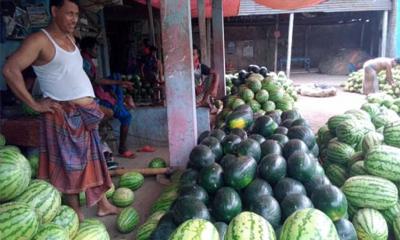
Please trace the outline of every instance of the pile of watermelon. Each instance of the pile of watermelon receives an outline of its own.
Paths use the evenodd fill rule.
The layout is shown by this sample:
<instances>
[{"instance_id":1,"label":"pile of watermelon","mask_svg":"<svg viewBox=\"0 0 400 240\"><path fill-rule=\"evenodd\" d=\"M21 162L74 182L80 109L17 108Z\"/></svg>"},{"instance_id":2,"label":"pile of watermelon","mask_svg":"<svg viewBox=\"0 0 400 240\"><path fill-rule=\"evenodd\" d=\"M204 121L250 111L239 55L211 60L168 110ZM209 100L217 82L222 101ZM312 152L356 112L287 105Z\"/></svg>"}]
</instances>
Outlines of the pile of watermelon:
<instances>
[{"instance_id":1,"label":"pile of watermelon","mask_svg":"<svg viewBox=\"0 0 400 240\"><path fill-rule=\"evenodd\" d=\"M378 73L377 77L379 82L379 90L393 97L400 97L400 67L394 67L396 68L392 68L392 71L393 79L395 83L393 86L387 83L386 78L386 71L382 71ZM361 69L357 71L350 74L349 75L348 79L342 85L345 91L351 92L362 93L362 88L364 76L364 71L365 70Z\"/></svg>"},{"instance_id":2,"label":"pile of watermelon","mask_svg":"<svg viewBox=\"0 0 400 240\"><path fill-rule=\"evenodd\" d=\"M337 239L346 234L356 239L355 231L351 223L347 219L347 200L339 188L331 184L318 160L319 151L315 136L307 123L295 109L286 112L274 111L254 119L248 128L216 129L202 133L199 137L197 146L191 151L187 168L180 177L178 183L174 183L162 196L163 200L158 200L152 212L158 217L159 209L163 210L163 215L152 233L164 233L148 239L256 239L326 239ZM137 238L142 240L147 238Z\"/></svg>"},{"instance_id":3,"label":"pile of watermelon","mask_svg":"<svg viewBox=\"0 0 400 240\"><path fill-rule=\"evenodd\" d=\"M231 92L227 92L227 95L224 100L224 108L218 116L218 126L221 127L224 123L226 118L239 107L246 104L251 107L252 111L257 115L264 115L269 112L276 110L286 111L293 109L295 101L297 100L297 93L291 80L287 78L283 72L279 72L278 75L273 72L270 73L262 72L257 68L249 67L249 72L243 70L236 74L227 76L227 89Z\"/></svg>"},{"instance_id":4,"label":"pile of watermelon","mask_svg":"<svg viewBox=\"0 0 400 240\"><path fill-rule=\"evenodd\" d=\"M397 113L398 114L400 114L400 97L396 98L393 97L387 94L382 92L383 93L379 93L369 94L366 98L368 103L374 104L379 106L379 108L384 110L386 109L390 109Z\"/></svg>"},{"instance_id":5,"label":"pile of watermelon","mask_svg":"<svg viewBox=\"0 0 400 240\"><path fill-rule=\"evenodd\" d=\"M329 119L326 125L319 129L317 138L321 151L321 157L326 174L333 184L341 188L348 201L349 218L353 223L360 239L387 239L389 232L393 232L396 239L400 239L400 208L398 196L398 183L400 179L400 117L392 110L383 105L376 103L364 103L360 109L350 110L343 114L334 116Z\"/></svg>"}]
</instances>

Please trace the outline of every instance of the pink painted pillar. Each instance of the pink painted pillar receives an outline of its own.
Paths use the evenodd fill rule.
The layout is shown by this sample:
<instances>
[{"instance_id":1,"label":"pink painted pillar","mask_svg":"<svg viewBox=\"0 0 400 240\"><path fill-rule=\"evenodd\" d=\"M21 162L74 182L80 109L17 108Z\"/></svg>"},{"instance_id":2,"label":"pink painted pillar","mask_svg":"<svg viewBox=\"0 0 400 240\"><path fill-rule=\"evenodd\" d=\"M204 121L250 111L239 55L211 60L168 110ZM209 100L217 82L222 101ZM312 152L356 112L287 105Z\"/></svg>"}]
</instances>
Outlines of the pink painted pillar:
<instances>
[{"instance_id":1,"label":"pink painted pillar","mask_svg":"<svg viewBox=\"0 0 400 240\"><path fill-rule=\"evenodd\" d=\"M223 13L222 0L212 0L212 27L213 35L212 33L213 39L213 67L219 77L218 97L220 98L224 96L226 91L225 90L226 86L225 81L225 59L224 36L224 20Z\"/></svg>"},{"instance_id":2,"label":"pink painted pillar","mask_svg":"<svg viewBox=\"0 0 400 240\"><path fill-rule=\"evenodd\" d=\"M160 9L162 33L162 47L164 59L164 70L165 74L168 124L169 156L171 166L186 166L190 152L196 144L197 134L197 125L196 116L193 65L192 46L192 34L190 10L190 4L189 0L162 0Z\"/></svg>"}]
</instances>

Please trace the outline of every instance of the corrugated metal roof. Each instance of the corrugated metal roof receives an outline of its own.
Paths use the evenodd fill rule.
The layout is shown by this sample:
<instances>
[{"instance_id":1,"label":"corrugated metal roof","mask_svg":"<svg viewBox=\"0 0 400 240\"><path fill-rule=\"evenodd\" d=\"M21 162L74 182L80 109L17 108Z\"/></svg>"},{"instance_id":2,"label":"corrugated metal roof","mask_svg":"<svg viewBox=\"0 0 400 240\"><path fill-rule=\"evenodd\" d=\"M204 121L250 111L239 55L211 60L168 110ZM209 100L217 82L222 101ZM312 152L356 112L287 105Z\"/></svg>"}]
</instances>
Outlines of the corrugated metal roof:
<instances>
[{"instance_id":1,"label":"corrugated metal roof","mask_svg":"<svg viewBox=\"0 0 400 240\"><path fill-rule=\"evenodd\" d=\"M310 7L299 9L293 11L272 9L254 2L253 0L241 0L240 3L239 16L252 15L261 15L278 14L282 14L294 12L304 13L305 12L338 12L361 11L375 11L392 10L392 4L391 0L329 0L323 3Z\"/></svg>"}]
</instances>

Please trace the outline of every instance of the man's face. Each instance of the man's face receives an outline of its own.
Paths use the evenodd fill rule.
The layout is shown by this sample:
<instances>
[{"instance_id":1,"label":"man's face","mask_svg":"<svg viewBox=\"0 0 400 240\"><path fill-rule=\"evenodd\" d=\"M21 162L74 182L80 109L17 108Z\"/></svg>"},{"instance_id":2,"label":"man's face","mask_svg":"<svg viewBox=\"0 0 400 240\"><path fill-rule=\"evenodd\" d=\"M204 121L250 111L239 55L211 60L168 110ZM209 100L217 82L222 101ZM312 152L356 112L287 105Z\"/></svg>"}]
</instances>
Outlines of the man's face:
<instances>
[{"instance_id":1,"label":"man's face","mask_svg":"<svg viewBox=\"0 0 400 240\"><path fill-rule=\"evenodd\" d=\"M58 8L56 7L52 7L52 12L53 18L60 30L66 33L72 34L74 31L76 27L79 17L79 9L78 5L68 0L64 0L64 5Z\"/></svg>"}]
</instances>

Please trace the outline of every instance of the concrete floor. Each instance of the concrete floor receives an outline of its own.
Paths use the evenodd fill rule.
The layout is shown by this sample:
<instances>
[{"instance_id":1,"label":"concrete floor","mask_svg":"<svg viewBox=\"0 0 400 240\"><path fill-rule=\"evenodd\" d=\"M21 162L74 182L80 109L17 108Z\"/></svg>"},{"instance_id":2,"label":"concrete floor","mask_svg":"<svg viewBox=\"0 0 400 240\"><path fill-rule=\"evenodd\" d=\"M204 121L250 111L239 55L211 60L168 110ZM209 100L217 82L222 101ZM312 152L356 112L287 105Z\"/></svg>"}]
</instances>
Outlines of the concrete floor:
<instances>
[{"instance_id":1,"label":"concrete floor","mask_svg":"<svg viewBox=\"0 0 400 240\"><path fill-rule=\"evenodd\" d=\"M311 73L296 73L291 76L295 85L300 86L301 84L316 83L324 83L338 87L337 95L333 97L323 98L317 98L300 96L296 105L303 116L311 125L315 133L332 115L340 114L350 109L358 109L364 101L365 97L362 95L351 93L343 92L339 86L346 78L346 76L334 76ZM159 196L164 186L156 181L155 177L146 177L143 187L135 192L135 201L133 205L140 215L140 224L144 222L148 216L151 205ZM137 153L136 159L126 159L118 158L116 159L124 168L137 168L146 167L149 161L155 157L161 157L168 160L168 149L164 147L158 147L156 152L152 153ZM99 219L104 222L110 235L111 239L119 240L126 239L135 239L136 230L129 234L120 234L116 228L116 216L108 216ZM86 217L95 217L95 209L86 209L84 211ZM133 150L137 149L141 146L135 146L131 145ZM113 180L115 184L119 183L116 177Z\"/></svg>"}]
</instances>

